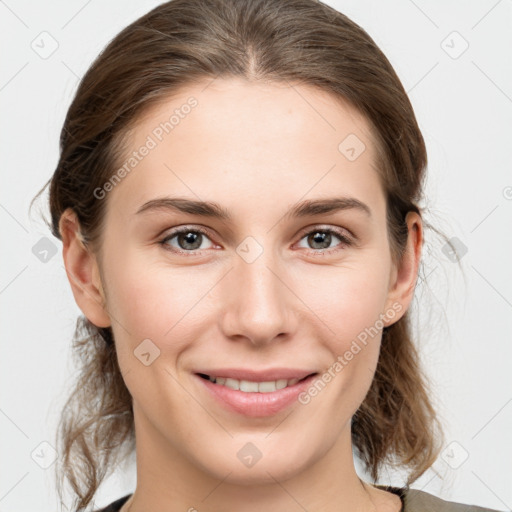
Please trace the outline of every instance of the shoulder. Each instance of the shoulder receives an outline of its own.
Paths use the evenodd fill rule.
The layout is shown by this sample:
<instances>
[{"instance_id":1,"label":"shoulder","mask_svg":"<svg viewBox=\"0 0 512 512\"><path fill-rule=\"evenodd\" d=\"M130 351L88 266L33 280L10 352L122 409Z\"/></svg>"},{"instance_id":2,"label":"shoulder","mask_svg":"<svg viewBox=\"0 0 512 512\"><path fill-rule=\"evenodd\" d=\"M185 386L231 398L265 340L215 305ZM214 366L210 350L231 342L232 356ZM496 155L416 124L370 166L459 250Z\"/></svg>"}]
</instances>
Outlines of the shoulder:
<instances>
[{"instance_id":1,"label":"shoulder","mask_svg":"<svg viewBox=\"0 0 512 512\"><path fill-rule=\"evenodd\" d=\"M403 489L395 487L385 486L376 486L398 494L401 498L404 504L403 512L496 512L500 511L483 507L447 501L421 490L413 489ZM131 493L111 503L104 508L96 510L95 512L118 512L131 495Z\"/></svg>"},{"instance_id":2,"label":"shoulder","mask_svg":"<svg viewBox=\"0 0 512 512\"><path fill-rule=\"evenodd\" d=\"M491 509L478 506L447 501L421 490L409 489L403 492L403 497L404 507L403 512L425 512L429 511L444 512L500 512L494 509Z\"/></svg>"},{"instance_id":3,"label":"shoulder","mask_svg":"<svg viewBox=\"0 0 512 512\"><path fill-rule=\"evenodd\" d=\"M118 512L131 495L132 494L129 494L125 496L121 498L120 498L106 506L100 509L95 510L95 512Z\"/></svg>"}]
</instances>

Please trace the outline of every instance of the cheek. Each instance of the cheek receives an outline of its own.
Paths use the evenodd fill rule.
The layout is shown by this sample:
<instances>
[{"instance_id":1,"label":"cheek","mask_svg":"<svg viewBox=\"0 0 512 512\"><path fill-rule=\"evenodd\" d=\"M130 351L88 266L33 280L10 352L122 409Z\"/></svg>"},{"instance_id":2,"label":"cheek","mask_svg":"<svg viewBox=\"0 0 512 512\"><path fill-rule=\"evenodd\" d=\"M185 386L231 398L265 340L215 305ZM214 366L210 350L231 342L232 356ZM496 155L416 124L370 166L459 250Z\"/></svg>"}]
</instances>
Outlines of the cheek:
<instances>
[{"instance_id":1,"label":"cheek","mask_svg":"<svg viewBox=\"0 0 512 512\"><path fill-rule=\"evenodd\" d=\"M112 266L109 276L109 310L120 325L115 325L116 332L123 341L122 345L133 349L145 339L152 339L160 349L177 353L190 342L187 338L194 338L194 326L200 324L199 318L206 318L205 308L208 303L208 293L215 285L218 279L217 274L211 270L200 271L197 267L176 268L161 263L155 264L139 256L124 259L123 265Z\"/></svg>"},{"instance_id":2,"label":"cheek","mask_svg":"<svg viewBox=\"0 0 512 512\"><path fill-rule=\"evenodd\" d=\"M332 398L324 403L342 402L346 405L339 410L339 414L354 413L358 408L371 384L379 357L381 338L388 288L389 265L391 261L368 254L341 267L334 272L332 268L325 271L323 275L318 273L310 284L316 283L310 294L309 299L313 305L311 309L316 312L322 321L317 324L325 335L319 338L330 353L330 362L323 375ZM319 292L326 289L325 293Z\"/></svg>"},{"instance_id":3,"label":"cheek","mask_svg":"<svg viewBox=\"0 0 512 512\"><path fill-rule=\"evenodd\" d=\"M320 266L308 279L299 284L302 296L308 305L330 329L332 338L333 332L340 351L344 346L366 329L374 326L384 310L388 293L389 263L385 258L355 257L352 261L348 261L338 268L326 267L323 270ZM377 327L383 328L378 321Z\"/></svg>"},{"instance_id":4,"label":"cheek","mask_svg":"<svg viewBox=\"0 0 512 512\"><path fill-rule=\"evenodd\" d=\"M357 272L352 268L335 280L330 293L325 295L322 300L323 304L318 303L314 310L319 311L322 321L330 327L334 334L324 329L326 335L321 338L330 355L328 366L320 377L329 389L325 396L325 414L339 415L339 424L344 423L360 406L372 382L378 361L382 334L384 309L387 296L387 277L385 265L377 265ZM328 408L334 404L343 404L336 412ZM324 389L319 384L318 389Z\"/></svg>"}]
</instances>

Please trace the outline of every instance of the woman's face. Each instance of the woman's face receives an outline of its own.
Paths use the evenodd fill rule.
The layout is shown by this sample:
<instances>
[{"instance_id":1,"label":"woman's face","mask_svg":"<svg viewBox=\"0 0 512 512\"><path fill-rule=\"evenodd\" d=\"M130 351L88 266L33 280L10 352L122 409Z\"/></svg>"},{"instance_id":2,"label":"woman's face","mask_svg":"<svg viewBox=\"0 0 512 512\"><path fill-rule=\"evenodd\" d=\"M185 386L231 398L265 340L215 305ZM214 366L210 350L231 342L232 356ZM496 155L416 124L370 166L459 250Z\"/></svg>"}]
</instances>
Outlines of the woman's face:
<instances>
[{"instance_id":1,"label":"woman's face","mask_svg":"<svg viewBox=\"0 0 512 512\"><path fill-rule=\"evenodd\" d=\"M191 474L198 472L237 483L261 483L286 478L319 464L338 464L350 455L350 421L370 387L378 359L382 327L396 322L408 307L410 295L405 292L415 280L415 268L403 276L392 264L386 224L385 197L373 164L375 155L368 124L356 110L342 106L327 94L305 86L257 85L237 80L220 79L188 87L168 101L153 107L133 129L121 179L98 190L98 198L108 202L101 253L101 277L123 377L133 399L138 447L146 460L157 461L162 472L175 463ZM197 374L238 379L214 384ZM294 385L291 379L317 375ZM231 390L242 380L245 391ZM175 229L187 228L180 236Z\"/></svg>"}]
</instances>

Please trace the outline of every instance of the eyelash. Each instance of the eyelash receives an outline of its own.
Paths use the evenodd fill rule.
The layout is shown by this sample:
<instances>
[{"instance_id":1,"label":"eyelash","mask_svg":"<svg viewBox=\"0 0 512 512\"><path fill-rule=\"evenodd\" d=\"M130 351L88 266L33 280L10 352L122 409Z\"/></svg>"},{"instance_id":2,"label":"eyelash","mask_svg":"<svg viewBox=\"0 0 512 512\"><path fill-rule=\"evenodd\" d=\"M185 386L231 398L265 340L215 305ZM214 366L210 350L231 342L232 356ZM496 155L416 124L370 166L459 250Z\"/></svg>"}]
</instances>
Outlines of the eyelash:
<instances>
[{"instance_id":1,"label":"eyelash","mask_svg":"<svg viewBox=\"0 0 512 512\"><path fill-rule=\"evenodd\" d=\"M300 240L312 234L319 232L333 234L340 239L341 243L339 244L342 248L326 249L318 249L320 250L309 249L308 252L315 256L321 256L327 253L331 254L340 251L344 248L352 245L352 240L341 230L333 228L315 228L301 234ZM165 250L168 250L176 254L182 254L187 257L200 256L201 254L201 250L187 251L171 247L166 243L170 240L183 233L200 233L209 238L208 232L204 228L196 227L192 228L188 227L178 228L167 235L161 240L158 243L163 246Z\"/></svg>"}]
</instances>

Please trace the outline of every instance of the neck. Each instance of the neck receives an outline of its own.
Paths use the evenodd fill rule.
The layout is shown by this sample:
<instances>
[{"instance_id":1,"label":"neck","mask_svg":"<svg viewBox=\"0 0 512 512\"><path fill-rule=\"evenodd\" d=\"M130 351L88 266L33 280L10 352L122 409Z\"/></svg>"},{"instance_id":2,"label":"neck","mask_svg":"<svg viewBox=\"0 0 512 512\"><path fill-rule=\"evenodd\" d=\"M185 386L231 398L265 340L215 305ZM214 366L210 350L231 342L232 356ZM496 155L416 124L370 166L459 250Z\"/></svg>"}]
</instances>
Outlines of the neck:
<instances>
[{"instance_id":1,"label":"neck","mask_svg":"<svg viewBox=\"0 0 512 512\"><path fill-rule=\"evenodd\" d=\"M294 468L288 468L285 472L274 463L265 465L258 463L244 473L237 459L231 468L215 475L215 464L212 472L192 461L166 438L142 414L135 414L137 466L137 489L122 508L122 512L140 512L146 510L156 510L163 512L189 511L194 512L210 512L221 510L228 512L260 512L280 512L284 510L307 510L311 512L368 512L376 510L375 503L376 493L383 494L360 479L355 470L351 446L350 425L342 432L337 443L318 460L304 462L305 469L298 471Z\"/></svg>"}]
</instances>

